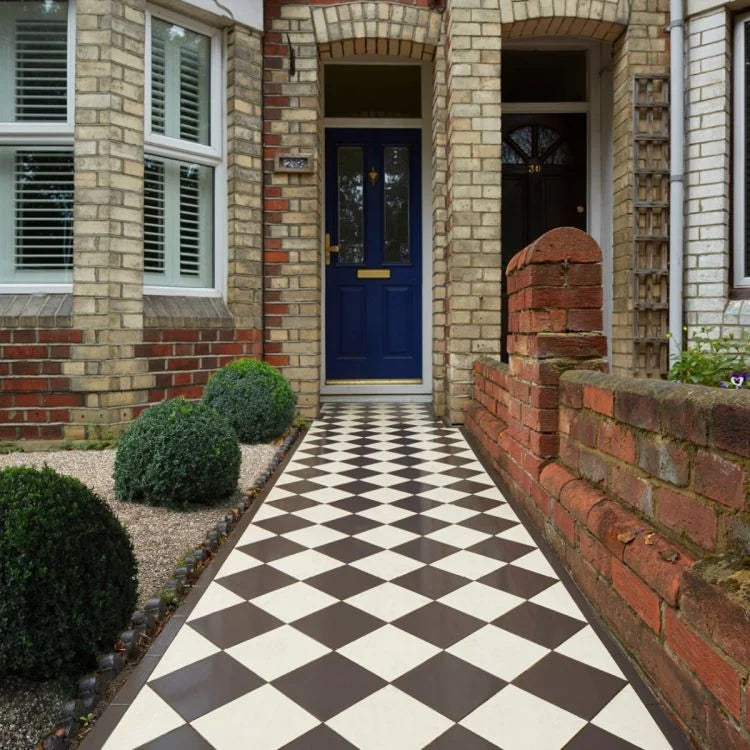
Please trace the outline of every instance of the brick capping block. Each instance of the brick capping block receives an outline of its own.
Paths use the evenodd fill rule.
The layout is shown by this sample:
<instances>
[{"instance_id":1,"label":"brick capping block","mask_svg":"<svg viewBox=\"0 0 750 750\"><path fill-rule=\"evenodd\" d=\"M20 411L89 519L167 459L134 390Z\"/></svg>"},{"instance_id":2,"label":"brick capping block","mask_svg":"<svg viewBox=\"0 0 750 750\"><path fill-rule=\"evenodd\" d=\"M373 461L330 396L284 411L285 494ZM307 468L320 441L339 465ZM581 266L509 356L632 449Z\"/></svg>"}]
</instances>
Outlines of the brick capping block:
<instances>
[{"instance_id":1,"label":"brick capping block","mask_svg":"<svg viewBox=\"0 0 750 750\"><path fill-rule=\"evenodd\" d=\"M474 362L474 396L466 416L466 428L511 492L551 544L567 568L696 745L705 748L744 748L750 746L750 611L700 575L698 562L708 556L746 550L750 532L750 393L607 375L601 321L601 253L595 242L579 230L564 228L551 231L519 253L508 266L510 328L508 365L487 357Z\"/></svg>"}]
</instances>

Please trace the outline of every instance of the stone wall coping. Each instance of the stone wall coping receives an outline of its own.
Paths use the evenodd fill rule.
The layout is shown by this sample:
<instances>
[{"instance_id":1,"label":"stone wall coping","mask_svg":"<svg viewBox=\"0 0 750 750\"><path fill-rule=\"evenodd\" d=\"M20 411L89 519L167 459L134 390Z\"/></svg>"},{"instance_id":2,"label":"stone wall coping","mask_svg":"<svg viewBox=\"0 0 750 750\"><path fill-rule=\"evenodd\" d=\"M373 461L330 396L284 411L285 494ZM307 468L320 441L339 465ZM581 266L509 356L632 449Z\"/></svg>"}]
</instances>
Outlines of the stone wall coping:
<instances>
[{"instance_id":1,"label":"stone wall coping","mask_svg":"<svg viewBox=\"0 0 750 750\"><path fill-rule=\"evenodd\" d=\"M72 293L26 293L24 294L0 294L0 327L7 328L68 328L72 326Z\"/></svg>"},{"instance_id":2,"label":"stone wall coping","mask_svg":"<svg viewBox=\"0 0 750 750\"><path fill-rule=\"evenodd\" d=\"M573 227L560 227L546 232L525 248L515 255L508 265L507 270L508 277L515 274L528 265L546 263L602 263L602 257L601 251L595 240L583 231Z\"/></svg>"},{"instance_id":3,"label":"stone wall coping","mask_svg":"<svg viewBox=\"0 0 750 750\"><path fill-rule=\"evenodd\" d=\"M144 295L144 328L225 328L233 326L234 320L231 312L222 298L218 297L208 297Z\"/></svg>"}]
</instances>

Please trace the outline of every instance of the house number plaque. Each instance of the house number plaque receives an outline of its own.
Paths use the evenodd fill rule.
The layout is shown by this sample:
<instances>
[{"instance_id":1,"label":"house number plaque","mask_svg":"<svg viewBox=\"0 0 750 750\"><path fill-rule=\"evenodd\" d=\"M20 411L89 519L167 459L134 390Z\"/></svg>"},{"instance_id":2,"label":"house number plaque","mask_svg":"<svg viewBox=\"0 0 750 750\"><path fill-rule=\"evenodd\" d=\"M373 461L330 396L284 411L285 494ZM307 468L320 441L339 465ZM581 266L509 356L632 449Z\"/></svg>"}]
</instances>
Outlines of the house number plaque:
<instances>
[{"instance_id":1,"label":"house number plaque","mask_svg":"<svg viewBox=\"0 0 750 750\"><path fill-rule=\"evenodd\" d=\"M275 172L298 173L312 173L314 170L314 158L312 154L296 154L285 153L281 154L277 154L275 158Z\"/></svg>"}]
</instances>

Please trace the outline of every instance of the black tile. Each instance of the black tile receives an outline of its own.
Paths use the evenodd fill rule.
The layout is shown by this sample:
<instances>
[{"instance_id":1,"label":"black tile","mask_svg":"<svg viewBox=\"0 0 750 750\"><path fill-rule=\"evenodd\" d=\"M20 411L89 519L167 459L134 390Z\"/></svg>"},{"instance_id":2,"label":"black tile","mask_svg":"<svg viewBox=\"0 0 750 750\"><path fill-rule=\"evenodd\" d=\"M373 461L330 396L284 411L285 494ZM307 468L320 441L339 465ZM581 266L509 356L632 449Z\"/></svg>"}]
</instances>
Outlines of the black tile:
<instances>
[{"instance_id":1,"label":"black tile","mask_svg":"<svg viewBox=\"0 0 750 750\"><path fill-rule=\"evenodd\" d=\"M437 501L418 496L409 496L411 497L406 497L392 503L393 505L416 513L420 513L433 508L442 504ZM400 490L403 491L403 485L401 485Z\"/></svg>"},{"instance_id":2,"label":"black tile","mask_svg":"<svg viewBox=\"0 0 750 750\"><path fill-rule=\"evenodd\" d=\"M507 685L504 681L446 652L441 652L393 682L395 686L457 723Z\"/></svg>"},{"instance_id":3,"label":"black tile","mask_svg":"<svg viewBox=\"0 0 750 750\"><path fill-rule=\"evenodd\" d=\"M475 495L466 495L468 496L458 499L453 504L463 507L481 512L486 512L504 504L502 501L496 500Z\"/></svg>"},{"instance_id":4,"label":"black tile","mask_svg":"<svg viewBox=\"0 0 750 750\"><path fill-rule=\"evenodd\" d=\"M220 585L245 599L250 599L296 582L296 579L268 565L262 565L221 578L215 581Z\"/></svg>"},{"instance_id":5,"label":"black tile","mask_svg":"<svg viewBox=\"0 0 750 750\"><path fill-rule=\"evenodd\" d=\"M198 732L188 725L185 725L142 745L136 750L212 750L213 746L208 743Z\"/></svg>"},{"instance_id":6,"label":"black tile","mask_svg":"<svg viewBox=\"0 0 750 750\"><path fill-rule=\"evenodd\" d=\"M495 538L486 539L470 547L469 551L506 562L511 562L533 551L536 548L513 541L495 537ZM523 570L519 568L514 568L517 570Z\"/></svg>"},{"instance_id":7,"label":"black tile","mask_svg":"<svg viewBox=\"0 0 750 750\"><path fill-rule=\"evenodd\" d=\"M355 746L350 743L327 726L321 723L319 726L291 742L283 746L282 750L356 750Z\"/></svg>"},{"instance_id":8,"label":"black tile","mask_svg":"<svg viewBox=\"0 0 750 750\"><path fill-rule=\"evenodd\" d=\"M432 602L414 611L395 621L392 624L441 648L445 649L479 629L485 626L484 622L437 602Z\"/></svg>"},{"instance_id":9,"label":"black tile","mask_svg":"<svg viewBox=\"0 0 750 750\"><path fill-rule=\"evenodd\" d=\"M320 552L345 563L350 563L354 561L381 551L381 548L359 539L348 537L318 547L316 551ZM354 515L347 518L357 518Z\"/></svg>"},{"instance_id":10,"label":"black tile","mask_svg":"<svg viewBox=\"0 0 750 750\"><path fill-rule=\"evenodd\" d=\"M252 604L245 602L218 611L191 621L187 624L223 650L282 625L281 621Z\"/></svg>"},{"instance_id":11,"label":"black tile","mask_svg":"<svg viewBox=\"0 0 750 750\"><path fill-rule=\"evenodd\" d=\"M278 515L272 518L256 521L256 525L267 530L280 535L285 534L312 525L312 523L298 516L287 513L283 515Z\"/></svg>"},{"instance_id":12,"label":"black tile","mask_svg":"<svg viewBox=\"0 0 750 750\"><path fill-rule=\"evenodd\" d=\"M341 600L346 599L371 588L382 585L382 579L352 567L345 565L307 579L305 583L323 591Z\"/></svg>"},{"instance_id":13,"label":"black tile","mask_svg":"<svg viewBox=\"0 0 750 750\"><path fill-rule=\"evenodd\" d=\"M286 476L301 479L314 479L314 478L327 475L328 472L318 467L308 467L303 469L297 468L291 471L287 470Z\"/></svg>"},{"instance_id":14,"label":"black tile","mask_svg":"<svg viewBox=\"0 0 750 750\"><path fill-rule=\"evenodd\" d=\"M539 606L530 602L525 602L512 610L493 621L494 625L551 649L555 648L587 625L584 622L547 608Z\"/></svg>"},{"instance_id":15,"label":"black tile","mask_svg":"<svg viewBox=\"0 0 750 750\"><path fill-rule=\"evenodd\" d=\"M236 548L241 551L264 562L270 562L305 550L308 548L303 546L282 537L274 537L255 542Z\"/></svg>"},{"instance_id":16,"label":"black tile","mask_svg":"<svg viewBox=\"0 0 750 750\"><path fill-rule=\"evenodd\" d=\"M375 484L360 480L354 480L344 484L338 485L336 489L346 492L352 495L362 495L373 490L380 489L380 485Z\"/></svg>"},{"instance_id":17,"label":"black tile","mask_svg":"<svg viewBox=\"0 0 750 750\"><path fill-rule=\"evenodd\" d=\"M501 589L526 599L531 598L558 581L555 579L509 564L494 571L479 579L481 583Z\"/></svg>"},{"instance_id":18,"label":"black tile","mask_svg":"<svg viewBox=\"0 0 750 750\"><path fill-rule=\"evenodd\" d=\"M295 622L294 627L309 636L317 640L332 649L338 649L351 642L383 626L385 622L357 608L343 602L339 602L309 615Z\"/></svg>"},{"instance_id":19,"label":"black tile","mask_svg":"<svg viewBox=\"0 0 750 750\"><path fill-rule=\"evenodd\" d=\"M385 681L337 653L332 652L273 681L274 686L321 721L326 721L346 709L370 695L385 685Z\"/></svg>"},{"instance_id":20,"label":"black tile","mask_svg":"<svg viewBox=\"0 0 750 750\"><path fill-rule=\"evenodd\" d=\"M351 496L331 503L332 506L354 513L360 512L379 505L377 501L372 500L368 498Z\"/></svg>"},{"instance_id":21,"label":"black tile","mask_svg":"<svg viewBox=\"0 0 750 750\"><path fill-rule=\"evenodd\" d=\"M622 679L555 652L551 652L514 680L514 685L576 715L588 720L593 719L623 688L627 683Z\"/></svg>"},{"instance_id":22,"label":"black tile","mask_svg":"<svg viewBox=\"0 0 750 750\"><path fill-rule=\"evenodd\" d=\"M505 519L483 513L478 514L458 522L462 525L480 531L491 534L498 534L511 528L518 525L518 522ZM527 548L527 551L532 551L534 548Z\"/></svg>"},{"instance_id":23,"label":"black tile","mask_svg":"<svg viewBox=\"0 0 750 750\"><path fill-rule=\"evenodd\" d=\"M431 743L425 747L425 750L498 750L496 745L487 741L465 728L459 725L455 725L450 729L441 735ZM603 747L598 750L605 750Z\"/></svg>"},{"instance_id":24,"label":"black tile","mask_svg":"<svg viewBox=\"0 0 750 750\"><path fill-rule=\"evenodd\" d=\"M293 495L291 496L271 501L266 501L269 505L289 512L293 512L301 510L317 505L316 501L309 498L297 495Z\"/></svg>"},{"instance_id":25,"label":"black tile","mask_svg":"<svg viewBox=\"0 0 750 750\"><path fill-rule=\"evenodd\" d=\"M301 480L283 485L282 488L286 491L301 495L306 493L315 491L321 489L321 485L309 480Z\"/></svg>"},{"instance_id":26,"label":"black tile","mask_svg":"<svg viewBox=\"0 0 750 750\"><path fill-rule=\"evenodd\" d=\"M420 514L415 515L395 521L392 525L410 532L425 536L430 533L450 525L449 523L444 521Z\"/></svg>"},{"instance_id":27,"label":"black tile","mask_svg":"<svg viewBox=\"0 0 750 750\"><path fill-rule=\"evenodd\" d=\"M223 652L220 652L148 683L152 689L187 721L191 721L212 711L248 693L265 683L262 679Z\"/></svg>"},{"instance_id":28,"label":"black tile","mask_svg":"<svg viewBox=\"0 0 750 750\"><path fill-rule=\"evenodd\" d=\"M438 599L459 588L469 584L470 580L458 575L428 565L396 578L391 582L433 599Z\"/></svg>"},{"instance_id":29,"label":"black tile","mask_svg":"<svg viewBox=\"0 0 750 750\"><path fill-rule=\"evenodd\" d=\"M457 552L456 548L450 545L430 539L422 538L417 538L391 549L396 552L428 564L448 556Z\"/></svg>"},{"instance_id":30,"label":"black tile","mask_svg":"<svg viewBox=\"0 0 750 750\"><path fill-rule=\"evenodd\" d=\"M578 734L565 745L563 750L642 750L642 749L592 724L587 724Z\"/></svg>"},{"instance_id":31,"label":"black tile","mask_svg":"<svg viewBox=\"0 0 750 750\"><path fill-rule=\"evenodd\" d=\"M335 530L352 536L363 532L381 525L381 524L371 519L353 514L328 521L324 525Z\"/></svg>"},{"instance_id":32,"label":"black tile","mask_svg":"<svg viewBox=\"0 0 750 750\"><path fill-rule=\"evenodd\" d=\"M472 495L489 488L488 485L466 479L459 480L447 486L452 490Z\"/></svg>"},{"instance_id":33,"label":"black tile","mask_svg":"<svg viewBox=\"0 0 750 750\"><path fill-rule=\"evenodd\" d=\"M431 491L435 489L435 486L416 480L410 480L398 484L399 491L405 492L414 495Z\"/></svg>"}]
</instances>

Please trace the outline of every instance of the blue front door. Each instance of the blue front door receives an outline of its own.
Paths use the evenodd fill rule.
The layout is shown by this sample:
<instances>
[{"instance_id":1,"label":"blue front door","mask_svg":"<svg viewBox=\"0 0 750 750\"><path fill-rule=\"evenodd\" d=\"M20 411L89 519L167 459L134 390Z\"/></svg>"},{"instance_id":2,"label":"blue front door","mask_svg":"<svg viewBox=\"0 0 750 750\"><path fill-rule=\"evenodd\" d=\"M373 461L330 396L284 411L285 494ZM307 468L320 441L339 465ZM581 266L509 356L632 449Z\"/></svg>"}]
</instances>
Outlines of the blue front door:
<instances>
[{"instance_id":1,"label":"blue front door","mask_svg":"<svg viewBox=\"0 0 750 750\"><path fill-rule=\"evenodd\" d=\"M330 384L418 383L422 377L421 313L422 304L420 131L403 129L326 129L326 382Z\"/></svg>"}]
</instances>

